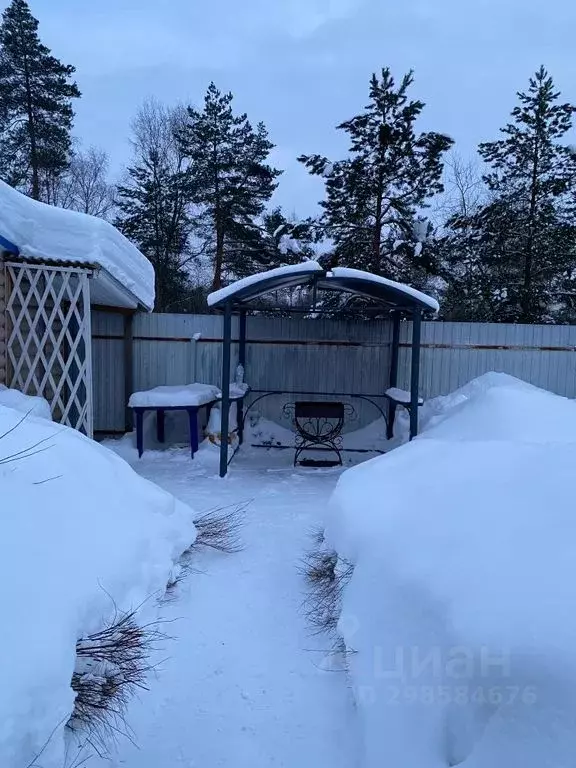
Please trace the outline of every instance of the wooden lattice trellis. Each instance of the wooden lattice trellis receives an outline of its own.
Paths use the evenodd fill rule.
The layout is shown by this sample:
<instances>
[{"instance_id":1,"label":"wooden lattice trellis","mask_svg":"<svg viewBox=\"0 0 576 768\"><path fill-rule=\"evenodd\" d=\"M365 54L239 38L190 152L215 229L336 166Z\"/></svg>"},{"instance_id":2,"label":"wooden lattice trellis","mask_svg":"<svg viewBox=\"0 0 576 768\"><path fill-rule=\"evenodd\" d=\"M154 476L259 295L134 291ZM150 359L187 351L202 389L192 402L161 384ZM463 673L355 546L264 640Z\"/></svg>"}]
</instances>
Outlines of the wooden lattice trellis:
<instances>
[{"instance_id":1,"label":"wooden lattice trellis","mask_svg":"<svg viewBox=\"0 0 576 768\"><path fill-rule=\"evenodd\" d=\"M23 263L6 263L7 288L6 316L8 334L7 347L9 384L27 394L43 396L50 403L54 420L72 427L92 437L93 423L91 340L89 269L53 267Z\"/></svg>"}]
</instances>

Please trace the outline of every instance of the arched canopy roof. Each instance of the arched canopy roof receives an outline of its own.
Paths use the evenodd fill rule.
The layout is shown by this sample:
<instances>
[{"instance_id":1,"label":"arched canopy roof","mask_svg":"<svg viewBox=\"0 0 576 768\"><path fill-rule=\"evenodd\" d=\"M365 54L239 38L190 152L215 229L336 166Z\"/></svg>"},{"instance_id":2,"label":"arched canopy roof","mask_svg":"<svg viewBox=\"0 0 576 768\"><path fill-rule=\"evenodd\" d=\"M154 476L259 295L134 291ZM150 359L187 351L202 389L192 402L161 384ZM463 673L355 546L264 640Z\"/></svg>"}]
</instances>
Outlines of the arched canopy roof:
<instances>
[{"instance_id":1,"label":"arched canopy roof","mask_svg":"<svg viewBox=\"0 0 576 768\"><path fill-rule=\"evenodd\" d=\"M275 291L299 286L353 294L370 300L379 305L409 313L417 311L428 313L437 313L439 309L438 302L433 298L409 286L364 271L338 267L328 271L315 261L309 261L298 264L283 267L252 275L208 295L208 306L222 309L228 304L239 310L252 308L254 303L258 298Z\"/></svg>"}]
</instances>

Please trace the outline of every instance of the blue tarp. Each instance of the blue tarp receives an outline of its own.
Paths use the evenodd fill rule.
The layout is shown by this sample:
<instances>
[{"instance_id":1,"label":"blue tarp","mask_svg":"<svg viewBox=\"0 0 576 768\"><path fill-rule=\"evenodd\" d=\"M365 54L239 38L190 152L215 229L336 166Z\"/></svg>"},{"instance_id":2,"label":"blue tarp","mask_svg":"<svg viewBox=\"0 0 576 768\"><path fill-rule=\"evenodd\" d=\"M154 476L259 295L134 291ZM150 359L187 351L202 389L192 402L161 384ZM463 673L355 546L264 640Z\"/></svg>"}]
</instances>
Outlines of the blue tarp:
<instances>
[{"instance_id":1,"label":"blue tarp","mask_svg":"<svg viewBox=\"0 0 576 768\"><path fill-rule=\"evenodd\" d=\"M4 250L14 255L19 255L19 248L14 244L10 241L5 238L0 234L0 250Z\"/></svg>"}]
</instances>

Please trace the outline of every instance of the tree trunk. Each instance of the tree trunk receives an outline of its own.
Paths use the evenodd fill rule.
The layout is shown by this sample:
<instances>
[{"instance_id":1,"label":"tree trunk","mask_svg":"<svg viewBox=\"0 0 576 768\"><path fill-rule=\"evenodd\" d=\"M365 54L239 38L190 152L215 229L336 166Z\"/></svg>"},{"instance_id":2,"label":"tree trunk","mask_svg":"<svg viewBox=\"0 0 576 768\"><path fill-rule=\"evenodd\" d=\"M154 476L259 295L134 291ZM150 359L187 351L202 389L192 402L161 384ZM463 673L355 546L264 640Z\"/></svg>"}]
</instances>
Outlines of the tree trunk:
<instances>
[{"instance_id":1,"label":"tree trunk","mask_svg":"<svg viewBox=\"0 0 576 768\"><path fill-rule=\"evenodd\" d=\"M213 158L212 156L214 179L214 219L216 239L216 248L212 289L214 291L219 290L222 286L222 277L224 257L224 225L222 217L220 194L220 185L218 155L218 147L216 141L214 141L212 150Z\"/></svg>"},{"instance_id":2,"label":"tree trunk","mask_svg":"<svg viewBox=\"0 0 576 768\"><path fill-rule=\"evenodd\" d=\"M24 62L27 114L28 131L30 140L30 160L32 172L32 186L31 197L36 200L40 200L39 162L36 135L36 127L34 118L29 68L26 56Z\"/></svg>"},{"instance_id":3,"label":"tree trunk","mask_svg":"<svg viewBox=\"0 0 576 768\"><path fill-rule=\"evenodd\" d=\"M378 173L376 193L377 198L376 201L375 222L372 245L372 269L375 275L381 275L381 260L382 218L383 200L384 170L383 166L385 158L386 148L386 144L382 130L379 135L378 160Z\"/></svg>"},{"instance_id":4,"label":"tree trunk","mask_svg":"<svg viewBox=\"0 0 576 768\"><path fill-rule=\"evenodd\" d=\"M523 286L521 304L521 318L524 323L529 323L533 321L532 302L532 280L534 247L535 227L535 223L537 204L537 190L539 155L539 144L537 135L535 141L532 174L529 216L528 237L524 263Z\"/></svg>"},{"instance_id":5,"label":"tree trunk","mask_svg":"<svg viewBox=\"0 0 576 768\"><path fill-rule=\"evenodd\" d=\"M214 291L219 290L222 286L222 276L224 257L224 233L220 222L217 222L216 227L216 249L214 269L214 275L212 289Z\"/></svg>"},{"instance_id":6,"label":"tree trunk","mask_svg":"<svg viewBox=\"0 0 576 768\"><path fill-rule=\"evenodd\" d=\"M380 173L379 186L377 192L376 217L373 239L373 243L372 247L373 253L373 270L374 274L379 275L381 274L381 247L382 225L382 186L381 171Z\"/></svg>"}]
</instances>

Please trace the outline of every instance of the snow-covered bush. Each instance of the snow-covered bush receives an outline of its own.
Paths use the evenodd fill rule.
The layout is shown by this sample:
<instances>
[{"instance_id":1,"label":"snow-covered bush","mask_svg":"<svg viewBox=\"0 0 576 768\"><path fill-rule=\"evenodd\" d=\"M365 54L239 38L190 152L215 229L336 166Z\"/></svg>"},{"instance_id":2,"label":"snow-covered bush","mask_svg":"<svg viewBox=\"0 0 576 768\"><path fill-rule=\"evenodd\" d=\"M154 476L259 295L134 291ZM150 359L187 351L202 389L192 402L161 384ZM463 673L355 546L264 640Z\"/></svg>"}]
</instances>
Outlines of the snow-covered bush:
<instances>
[{"instance_id":1,"label":"snow-covered bush","mask_svg":"<svg viewBox=\"0 0 576 768\"><path fill-rule=\"evenodd\" d=\"M0 600L4 617L0 643L2 662L0 701L0 765L6 768L40 765L44 768L63 768L67 724L76 707L72 676L84 673L77 658L86 658L87 643L114 625L114 617L127 616L138 606L137 626L142 628L157 620L157 600L148 598L164 591L176 559L195 539L192 511L169 494L139 476L117 455L71 429L0 406ZM80 680L76 677L75 687L78 692Z\"/></svg>"},{"instance_id":2,"label":"snow-covered bush","mask_svg":"<svg viewBox=\"0 0 576 768\"><path fill-rule=\"evenodd\" d=\"M576 515L574 509L574 475L576 464L576 403L503 375L487 374L449 397L428 403L423 410L424 431L420 437L390 453L345 472L333 496L331 517L326 532L327 545L355 564L354 573L344 593L339 629L348 647L355 649L350 666L365 738L365 765L430 768L461 765L473 768L537 768L572 764L576 753L576 620Z\"/></svg>"}]
</instances>

